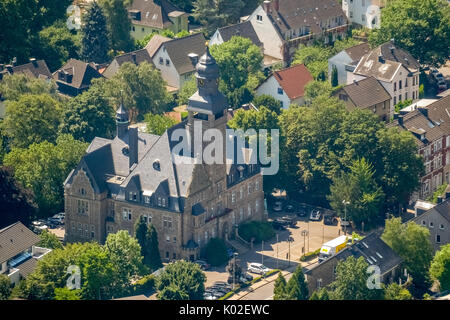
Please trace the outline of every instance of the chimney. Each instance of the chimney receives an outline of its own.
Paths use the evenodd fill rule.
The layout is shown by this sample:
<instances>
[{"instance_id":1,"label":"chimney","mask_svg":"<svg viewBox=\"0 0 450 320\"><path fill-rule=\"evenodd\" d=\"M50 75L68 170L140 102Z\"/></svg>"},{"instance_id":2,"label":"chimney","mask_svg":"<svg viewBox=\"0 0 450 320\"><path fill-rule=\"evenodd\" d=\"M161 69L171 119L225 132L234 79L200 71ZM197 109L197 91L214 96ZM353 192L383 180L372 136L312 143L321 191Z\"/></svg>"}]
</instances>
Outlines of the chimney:
<instances>
[{"instance_id":1,"label":"chimney","mask_svg":"<svg viewBox=\"0 0 450 320\"><path fill-rule=\"evenodd\" d=\"M265 0L263 4L264 11L267 13L270 13L270 9L271 3L269 0Z\"/></svg>"},{"instance_id":2,"label":"chimney","mask_svg":"<svg viewBox=\"0 0 450 320\"><path fill-rule=\"evenodd\" d=\"M138 162L138 129L137 127L135 128L129 128L129 144L128 142L129 148L129 166L130 168L135 164Z\"/></svg>"},{"instance_id":3,"label":"chimney","mask_svg":"<svg viewBox=\"0 0 450 320\"><path fill-rule=\"evenodd\" d=\"M438 196L437 199L437 204L441 204L443 201L443 196Z\"/></svg>"},{"instance_id":4,"label":"chimney","mask_svg":"<svg viewBox=\"0 0 450 320\"><path fill-rule=\"evenodd\" d=\"M403 118L404 116L403 115L399 115L397 119L398 120L398 124L402 126L403 126Z\"/></svg>"},{"instance_id":5,"label":"chimney","mask_svg":"<svg viewBox=\"0 0 450 320\"><path fill-rule=\"evenodd\" d=\"M35 68L39 67L38 66L37 60L35 58L31 58L29 59L30 63L32 63Z\"/></svg>"},{"instance_id":6,"label":"chimney","mask_svg":"<svg viewBox=\"0 0 450 320\"><path fill-rule=\"evenodd\" d=\"M189 53L188 56L191 62L194 67L197 65L199 59L198 54L194 53Z\"/></svg>"},{"instance_id":7,"label":"chimney","mask_svg":"<svg viewBox=\"0 0 450 320\"><path fill-rule=\"evenodd\" d=\"M381 53L378 55L378 61L381 63L385 63L385 61Z\"/></svg>"},{"instance_id":8,"label":"chimney","mask_svg":"<svg viewBox=\"0 0 450 320\"><path fill-rule=\"evenodd\" d=\"M132 60L135 65L137 65L136 57L136 53L134 52L132 53L131 54Z\"/></svg>"},{"instance_id":9,"label":"chimney","mask_svg":"<svg viewBox=\"0 0 450 320\"><path fill-rule=\"evenodd\" d=\"M394 48L394 46L390 46L389 48L392 55L394 55L395 46Z\"/></svg>"},{"instance_id":10,"label":"chimney","mask_svg":"<svg viewBox=\"0 0 450 320\"><path fill-rule=\"evenodd\" d=\"M450 202L450 189L449 186L445 192L445 200L449 200Z\"/></svg>"},{"instance_id":11,"label":"chimney","mask_svg":"<svg viewBox=\"0 0 450 320\"><path fill-rule=\"evenodd\" d=\"M273 7L274 11L279 11L279 0L273 0Z\"/></svg>"}]
</instances>

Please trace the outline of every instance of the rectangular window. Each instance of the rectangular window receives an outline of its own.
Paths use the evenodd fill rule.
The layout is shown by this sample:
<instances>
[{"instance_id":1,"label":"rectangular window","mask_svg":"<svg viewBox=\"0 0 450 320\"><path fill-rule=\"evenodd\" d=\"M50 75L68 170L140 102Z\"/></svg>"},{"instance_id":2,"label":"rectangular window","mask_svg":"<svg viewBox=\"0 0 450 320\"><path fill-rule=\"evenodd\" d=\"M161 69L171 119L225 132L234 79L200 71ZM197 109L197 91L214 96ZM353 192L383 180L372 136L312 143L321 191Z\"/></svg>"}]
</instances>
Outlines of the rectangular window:
<instances>
[{"instance_id":1,"label":"rectangular window","mask_svg":"<svg viewBox=\"0 0 450 320\"><path fill-rule=\"evenodd\" d=\"M396 97L394 95L394 99L393 102L394 100L393 104L396 105L397 103Z\"/></svg>"},{"instance_id":2,"label":"rectangular window","mask_svg":"<svg viewBox=\"0 0 450 320\"><path fill-rule=\"evenodd\" d=\"M170 66L170 60L168 59L166 59L166 66Z\"/></svg>"},{"instance_id":3,"label":"rectangular window","mask_svg":"<svg viewBox=\"0 0 450 320\"><path fill-rule=\"evenodd\" d=\"M263 20L261 15L257 15L257 21L262 21Z\"/></svg>"},{"instance_id":4,"label":"rectangular window","mask_svg":"<svg viewBox=\"0 0 450 320\"><path fill-rule=\"evenodd\" d=\"M255 190L258 191L259 191L259 183L258 179L255 183Z\"/></svg>"},{"instance_id":5,"label":"rectangular window","mask_svg":"<svg viewBox=\"0 0 450 320\"><path fill-rule=\"evenodd\" d=\"M170 242L170 236L166 236L166 241L169 242Z\"/></svg>"},{"instance_id":6,"label":"rectangular window","mask_svg":"<svg viewBox=\"0 0 450 320\"><path fill-rule=\"evenodd\" d=\"M398 83L394 82L394 91L397 91L397 84Z\"/></svg>"},{"instance_id":7,"label":"rectangular window","mask_svg":"<svg viewBox=\"0 0 450 320\"><path fill-rule=\"evenodd\" d=\"M161 56L159 59L159 64L162 65L164 64L164 60Z\"/></svg>"},{"instance_id":8,"label":"rectangular window","mask_svg":"<svg viewBox=\"0 0 450 320\"><path fill-rule=\"evenodd\" d=\"M131 209L125 208L123 208L123 220L131 220Z\"/></svg>"},{"instance_id":9,"label":"rectangular window","mask_svg":"<svg viewBox=\"0 0 450 320\"><path fill-rule=\"evenodd\" d=\"M406 92L405 95L405 100L408 100L408 92Z\"/></svg>"},{"instance_id":10,"label":"rectangular window","mask_svg":"<svg viewBox=\"0 0 450 320\"><path fill-rule=\"evenodd\" d=\"M88 212L88 202L83 200L78 200L78 214L87 214Z\"/></svg>"},{"instance_id":11,"label":"rectangular window","mask_svg":"<svg viewBox=\"0 0 450 320\"><path fill-rule=\"evenodd\" d=\"M436 235L436 243L440 243L441 242L440 235Z\"/></svg>"},{"instance_id":12,"label":"rectangular window","mask_svg":"<svg viewBox=\"0 0 450 320\"><path fill-rule=\"evenodd\" d=\"M283 89L282 88L278 88L277 91L277 92L279 95L283 95Z\"/></svg>"},{"instance_id":13,"label":"rectangular window","mask_svg":"<svg viewBox=\"0 0 450 320\"><path fill-rule=\"evenodd\" d=\"M240 190L240 199L243 199L243 188L241 185Z\"/></svg>"},{"instance_id":14,"label":"rectangular window","mask_svg":"<svg viewBox=\"0 0 450 320\"><path fill-rule=\"evenodd\" d=\"M402 95L400 93L399 98L399 102L403 101L402 100Z\"/></svg>"},{"instance_id":15,"label":"rectangular window","mask_svg":"<svg viewBox=\"0 0 450 320\"><path fill-rule=\"evenodd\" d=\"M235 199L236 201L235 197L235 193L233 190L231 197L231 202L234 203L235 203Z\"/></svg>"},{"instance_id":16,"label":"rectangular window","mask_svg":"<svg viewBox=\"0 0 450 320\"><path fill-rule=\"evenodd\" d=\"M171 229L172 227L172 218L167 216L163 216L163 227L166 228Z\"/></svg>"},{"instance_id":17,"label":"rectangular window","mask_svg":"<svg viewBox=\"0 0 450 320\"><path fill-rule=\"evenodd\" d=\"M405 81L405 88L408 87L408 78L406 78Z\"/></svg>"},{"instance_id":18,"label":"rectangular window","mask_svg":"<svg viewBox=\"0 0 450 320\"><path fill-rule=\"evenodd\" d=\"M402 89L402 80L399 80L399 89Z\"/></svg>"}]
</instances>

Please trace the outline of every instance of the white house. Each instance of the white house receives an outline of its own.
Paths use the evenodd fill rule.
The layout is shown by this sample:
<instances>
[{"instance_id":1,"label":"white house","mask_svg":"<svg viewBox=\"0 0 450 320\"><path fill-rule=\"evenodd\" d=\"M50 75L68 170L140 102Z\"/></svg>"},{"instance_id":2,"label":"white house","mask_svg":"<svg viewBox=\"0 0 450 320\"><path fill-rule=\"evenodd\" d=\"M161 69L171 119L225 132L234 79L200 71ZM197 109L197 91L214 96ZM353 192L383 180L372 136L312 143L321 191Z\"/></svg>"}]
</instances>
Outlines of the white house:
<instances>
[{"instance_id":1,"label":"white house","mask_svg":"<svg viewBox=\"0 0 450 320\"><path fill-rule=\"evenodd\" d=\"M362 43L357 45L344 50L343 50L328 60L328 71L329 79L331 82L332 72L335 66L338 74L338 85L344 84L343 85L347 84L347 74L353 72L360 59L366 54L370 51L370 47L368 43Z\"/></svg>"},{"instance_id":2,"label":"white house","mask_svg":"<svg viewBox=\"0 0 450 320\"><path fill-rule=\"evenodd\" d=\"M304 105L304 89L305 85L314 79L307 69L303 64L295 66L278 71L276 71L265 80L256 90L256 96L269 95L281 102L282 108L287 109L291 104Z\"/></svg>"},{"instance_id":3,"label":"white house","mask_svg":"<svg viewBox=\"0 0 450 320\"><path fill-rule=\"evenodd\" d=\"M342 9L350 22L370 29L379 28L380 26L381 12L381 8L384 7L384 0L342 0Z\"/></svg>"},{"instance_id":4,"label":"white house","mask_svg":"<svg viewBox=\"0 0 450 320\"><path fill-rule=\"evenodd\" d=\"M175 39L162 43L152 58L155 67L161 71L162 78L167 82L168 86L172 87L177 90L179 90L184 82L189 79L194 73L196 64L199 56L205 52L205 38L202 33L198 33L186 37Z\"/></svg>"},{"instance_id":5,"label":"white house","mask_svg":"<svg viewBox=\"0 0 450 320\"><path fill-rule=\"evenodd\" d=\"M352 75L348 75L347 84L372 76L379 81L392 97L390 111L390 116L393 117L394 113L394 106L399 102L410 99L414 102L419 99L419 82L420 66L419 62L415 59L407 52L396 47L392 41L390 41L379 46L361 58Z\"/></svg>"}]
</instances>

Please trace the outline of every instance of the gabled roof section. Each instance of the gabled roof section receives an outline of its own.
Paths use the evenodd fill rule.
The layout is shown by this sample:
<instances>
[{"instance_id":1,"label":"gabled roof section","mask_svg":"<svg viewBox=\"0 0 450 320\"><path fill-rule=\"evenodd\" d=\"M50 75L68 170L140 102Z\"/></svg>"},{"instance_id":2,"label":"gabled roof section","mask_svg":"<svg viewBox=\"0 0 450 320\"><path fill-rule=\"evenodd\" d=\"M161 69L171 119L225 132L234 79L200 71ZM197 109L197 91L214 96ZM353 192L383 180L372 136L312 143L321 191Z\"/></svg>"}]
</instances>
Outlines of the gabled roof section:
<instances>
[{"instance_id":1,"label":"gabled roof section","mask_svg":"<svg viewBox=\"0 0 450 320\"><path fill-rule=\"evenodd\" d=\"M163 43L160 49L165 49L170 57L171 60L177 71L179 75L195 71L195 67L188 56L191 53L195 53L200 57L205 51L206 46L205 44L206 40L202 32L185 37L176 39Z\"/></svg>"},{"instance_id":2,"label":"gabled roof section","mask_svg":"<svg viewBox=\"0 0 450 320\"><path fill-rule=\"evenodd\" d=\"M83 89L89 87L91 82L93 78L99 78L103 76L90 64L76 59L70 59L65 65L58 70L53 73L52 78L58 83L64 83L65 85L73 87L77 89ZM60 74L66 75L61 79Z\"/></svg>"},{"instance_id":3,"label":"gabled roof section","mask_svg":"<svg viewBox=\"0 0 450 320\"><path fill-rule=\"evenodd\" d=\"M163 43L173 40L170 38L169 38L156 34L150 40L145 47L145 48L152 59L156 53L159 49Z\"/></svg>"},{"instance_id":4,"label":"gabled roof section","mask_svg":"<svg viewBox=\"0 0 450 320\"><path fill-rule=\"evenodd\" d=\"M168 1L164 0L133 0L132 5L128 8L131 18L131 22L134 24L164 29L169 27L173 24L169 17L175 17L186 14L186 13Z\"/></svg>"},{"instance_id":5,"label":"gabled roof section","mask_svg":"<svg viewBox=\"0 0 450 320\"><path fill-rule=\"evenodd\" d=\"M138 65L144 62L146 62L153 65L153 63L151 57L149 53L146 49L139 49L141 50L137 50L114 57L117 62L119 66L120 66L126 62L129 62L133 64Z\"/></svg>"},{"instance_id":6,"label":"gabled roof section","mask_svg":"<svg viewBox=\"0 0 450 320\"><path fill-rule=\"evenodd\" d=\"M303 64L298 65L274 72L273 75L282 88L286 93L291 100L300 97L304 96L304 88L308 82L315 80Z\"/></svg>"},{"instance_id":7,"label":"gabled roof section","mask_svg":"<svg viewBox=\"0 0 450 320\"><path fill-rule=\"evenodd\" d=\"M391 99L390 95L382 85L373 77L369 77L364 79L345 86L342 89L354 103L357 107L362 108L366 108Z\"/></svg>"},{"instance_id":8,"label":"gabled roof section","mask_svg":"<svg viewBox=\"0 0 450 320\"><path fill-rule=\"evenodd\" d=\"M18 222L11 225L0 230L0 264L12 258L27 249L37 244L40 240L39 236L37 235L20 222Z\"/></svg>"},{"instance_id":9,"label":"gabled roof section","mask_svg":"<svg viewBox=\"0 0 450 320\"><path fill-rule=\"evenodd\" d=\"M32 62L17 66L7 66L0 70L0 81L4 75L20 74L24 74L32 78L42 78L47 79L53 77L45 61L43 60L33 60Z\"/></svg>"},{"instance_id":10,"label":"gabled roof section","mask_svg":"<svg viewBox=\"0 0 450 320\"><path fill-rule=\"evenodd\" d=\"M426 108L428 111L428 117L433 120L436 124L439 124L439 127L444 131L446 135L450 135L450 96L447 96L427 106Z\"/></svg>"},{"instance_id":11,"label":"gabled roof section","mask_svg":"<svg viewBox=\"0 0 450 320\"><path fill-rule=\"evenodd\" d=\"M250 39L254 45L259 47L263 45L262 44L257 35L250 21L245 21L245 22L233 25L220 28L218 30L224 42L228 41L234 36L238 36Z\"/></svg>"},{"instance_id":12,"label":"gabled roof section","mask_svg":"<svg viewBox=\"0 0 450 320\"><path fill-rule=\"evenodd\" d=\"M358 61L366 54L370 52L370 47L368 43L362 43L351 47L344 50L349 56L352 60L353 61Z\"/></svg>"}]
</instances>

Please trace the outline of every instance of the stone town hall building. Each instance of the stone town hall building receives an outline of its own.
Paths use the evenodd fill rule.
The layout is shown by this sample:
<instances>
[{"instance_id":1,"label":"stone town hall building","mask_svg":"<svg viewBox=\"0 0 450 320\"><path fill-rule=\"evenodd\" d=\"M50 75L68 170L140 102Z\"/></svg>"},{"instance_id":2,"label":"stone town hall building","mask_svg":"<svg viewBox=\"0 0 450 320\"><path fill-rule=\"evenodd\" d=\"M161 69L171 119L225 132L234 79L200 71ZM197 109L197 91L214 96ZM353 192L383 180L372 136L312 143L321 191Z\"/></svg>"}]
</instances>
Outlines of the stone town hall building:
<instances>
[{"instance_id":1,"label":"stone town hall building","mask_svg":"<svg viewBox=\"0 0 450 320\"><path fill-rule=\"evenodd\" d=\"M263 181L259 165L246 163L242 164L190 164L177 161L184 157L192 159L193 154L171 153L176 143L172 142L171 135L175 129L181 129L193 138L193 125L201 123L203 129L216 128L225 135L227 116L227 100L218 89L219 68L208 49L196 65L198 91L189 99L187 120L170 128L161 136L143 133L129 126L128 114L122 104L116 112L116 136L113 140L96 137L91 143L77 167L70 173L65 182L66 242L96 241L103 243L109 233L114 233L120 230L128 230L133 236L135 222L142 216L154 225L158 233L160 253L163 259L198 259L201 250L212 237L228 238L234 236L237 225L243 221L264 220L264 208ZM243 148L242 153L248 155L251 150Z\"/></svg>"}]
</instances>

